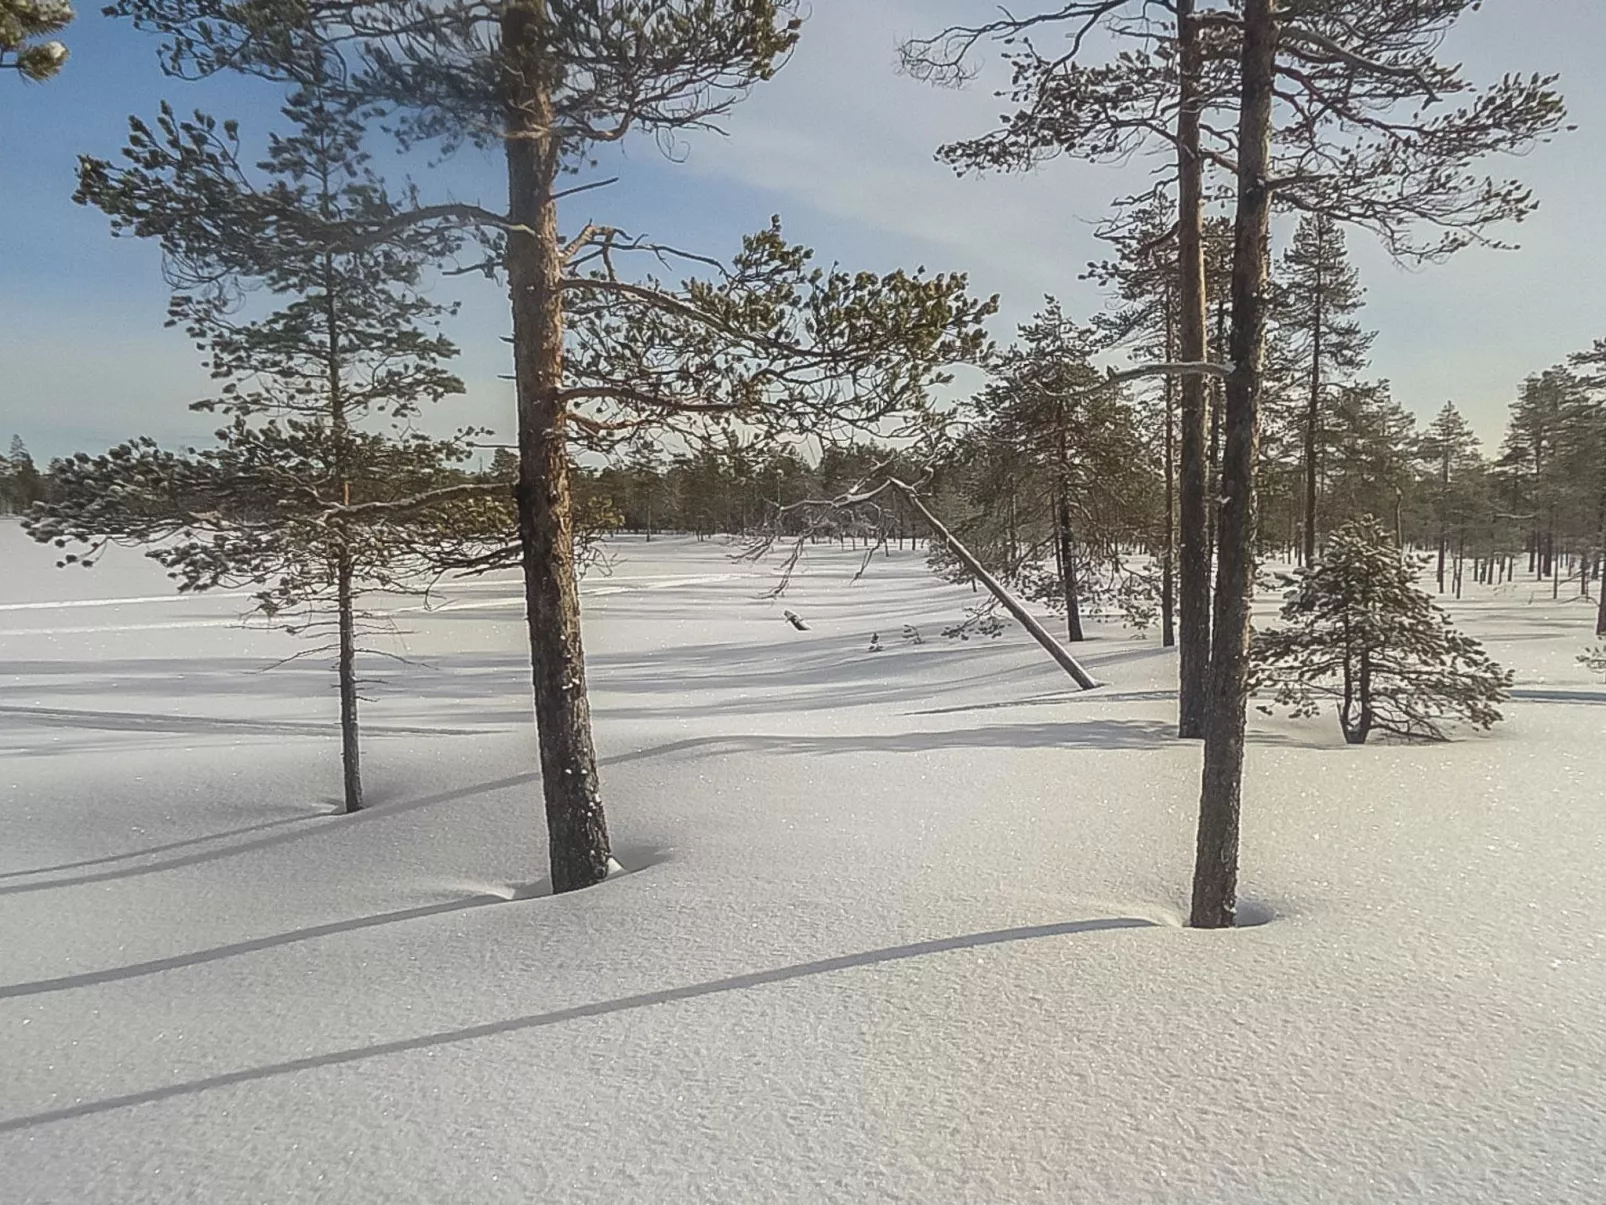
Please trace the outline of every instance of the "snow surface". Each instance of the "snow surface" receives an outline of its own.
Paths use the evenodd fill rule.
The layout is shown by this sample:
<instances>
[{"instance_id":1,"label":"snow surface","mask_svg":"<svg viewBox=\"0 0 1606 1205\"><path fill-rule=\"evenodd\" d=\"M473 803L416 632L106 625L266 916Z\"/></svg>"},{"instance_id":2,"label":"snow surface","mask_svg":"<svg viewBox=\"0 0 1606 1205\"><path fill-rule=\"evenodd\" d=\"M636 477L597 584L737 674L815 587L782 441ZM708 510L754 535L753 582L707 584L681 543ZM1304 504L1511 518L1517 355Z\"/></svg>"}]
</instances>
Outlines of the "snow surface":
<instances>
[{"instance_id":1,"label":"snow surface","mask_svg":"<svg viewBox=\"0 0 1606 1205\"><path fill-rule=\"evenodd\" d=\"M591 689L619 874L587 893L548 897L517 585L507 579L450 585L429 612L398 598L392 662L370 659L365 752L371 811L340 817L332 677L311 660L259 672L298 647L291 637L237 625L238 597L174 598L159 568L130 553L67 572L9 522L0 524L0 1195L6 1202L1094 1202L1606 1202L1606 688L1572 659L1589 640L1591 608L1523 582L1454 607L1520 681L1504 726L1445 745L1344 747L1335 723L1253 719L1243 840L1245 917L1270 922L1219 934L1184 930L1200 750L1171 739L1173 655L1104 626L1082 650L1102 689L1083 696L1016 626L998 640L941 640L973 595L930 579L914 552L879 558L855 585L856 553L816 551L783 601L761 600L774 572L688 539L616 541L614 575L585 582Z\"/></svg>"}]
</instances>

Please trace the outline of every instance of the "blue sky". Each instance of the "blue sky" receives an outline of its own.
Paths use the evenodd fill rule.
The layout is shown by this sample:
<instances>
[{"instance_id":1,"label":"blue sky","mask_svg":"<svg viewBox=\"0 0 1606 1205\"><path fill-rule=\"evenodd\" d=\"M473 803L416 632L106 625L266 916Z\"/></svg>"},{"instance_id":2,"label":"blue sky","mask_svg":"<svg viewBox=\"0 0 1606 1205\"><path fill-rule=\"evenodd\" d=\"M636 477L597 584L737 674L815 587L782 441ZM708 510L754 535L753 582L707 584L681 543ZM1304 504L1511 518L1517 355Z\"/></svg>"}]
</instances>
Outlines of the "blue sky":
<instances>
[{"instance_id":1,"label":"blue sky","mask_svg":"<svg viewBox=\"0 0 1606 1205\"><path fill-rule=\"evenodd\" d=\"M936 144L986 128L1000 108L986 87L940 92L896 75L895 47L903 37L991 11L981 0L816 0L794 60L731 115L727 137L699 136L671 163L648 141L625 147L610 170L624 177L617 187L568 202L565 226L600 217L678 245L720 253L780 212L791 237L816 247L821 259L880 270L901 266L968 271L978 291L1002 294L1001 337L1054 292L1072 314L1091 314L1100 298L1078 275L1102 251L1090 232L1112 197L1129 190L1146 165L1114 169L1059 162L1027 177L959 180L931 158ZM180 332L162 329L166 295L154 247L110 237L103 215L71 204L76 155L116 156L130 113L151 116L160 99L240 119L247 132L272 118L276 97L262 84L234 79L197 84L163 78L153 40L90 9L67 32L73 57L61 78L39 87L0 79L0 309L0 441L19 432L40 460L79 449L96 450L141 432L172 443L204 439L215 422L186 408L209 390L195 352ZM1606 334L1606 259L1599 234L1601 199L1606 193L1606 7L1601 0L1490 0L1458 27L1445 51L1479 81L1507 72L1560 72L1576 131L1508 166L1541 197L1540 212L1513 232L1518 252L1467 251L1449 264L1409 272L1396 267L1359 232L1350 241L1369 299L1363 320L1379 330L1372 374L1392 380L1396 398L1425 417L1453 398L1485 438L1498 441L1506 408L1522 379ZM469 396L442 404L436 425L511 427L511 388L506 384L505 298L494 283L454 280L438 294L465 304L452 333L462 346ZM500 165L470 152L418 177L428 193L497 204Z\"/></svg>"}]
</instances>

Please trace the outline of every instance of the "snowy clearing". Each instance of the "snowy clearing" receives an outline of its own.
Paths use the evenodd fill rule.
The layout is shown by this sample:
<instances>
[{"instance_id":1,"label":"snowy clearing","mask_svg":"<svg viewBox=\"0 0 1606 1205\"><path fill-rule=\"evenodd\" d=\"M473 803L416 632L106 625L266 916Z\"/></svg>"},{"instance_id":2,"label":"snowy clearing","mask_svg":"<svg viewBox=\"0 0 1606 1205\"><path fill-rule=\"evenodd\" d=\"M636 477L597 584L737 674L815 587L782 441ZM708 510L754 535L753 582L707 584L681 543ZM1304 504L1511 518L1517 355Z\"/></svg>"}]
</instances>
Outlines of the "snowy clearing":
<instances>
[{"instance_id":1,"label":"snowy clearing","mask_svg":"<svg viewBox=\"0 0 1606 1205\"><path fill-rule=\"evenodd\" d=\"M584 893L548 898L518 586L511 578L447 586L429 608L397 598L391 662L369 657L364 751L371 810L341 817L333 676L313 658L260 672L299 647L288 635L239 627L237 597L172 597L157 566L127 553L69 572L3 521L0 598L0 1023L7 1042L0 1125L7 1202L1100 1202L1599 1202L1606 1199L1606 806L1606 686L1577 663L1593 612L1525 584L1478 593L1451 609L1518 677L1505 725L1446 745L1345 747L1335 723L1253 718L1244 807L1244 918L1267 923L1214 934L1179 928L1191 866L1199 748L1172 740L1174 660L1156 644L1099 626L1080 654L1105 687L1084 695L1013 625L999 640L941 640L973 596L931 579L916 552L880 557L857 585L858 553L816 551L783 601L761 600L772 573L691 539L618 540L614 574L585 582L590 682L615 851L628 872Z\"/></svg>"}]
</instances>

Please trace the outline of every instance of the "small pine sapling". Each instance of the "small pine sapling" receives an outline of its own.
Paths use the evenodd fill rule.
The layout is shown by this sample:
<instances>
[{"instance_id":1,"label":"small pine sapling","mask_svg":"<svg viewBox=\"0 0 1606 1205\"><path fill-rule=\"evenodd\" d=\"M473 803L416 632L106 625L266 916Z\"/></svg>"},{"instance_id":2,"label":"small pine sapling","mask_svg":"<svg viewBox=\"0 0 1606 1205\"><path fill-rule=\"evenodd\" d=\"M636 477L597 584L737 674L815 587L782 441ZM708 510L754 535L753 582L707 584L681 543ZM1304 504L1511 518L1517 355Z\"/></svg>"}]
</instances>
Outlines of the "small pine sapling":
<instances>
[{"instance_id":1,"label":"small pine sapling","mask_svg":"<svg viewBox=\"0 0 1606 1205\"><path fill-rule=\"evenodd\" d=\"M1497 705L1505 699L1513 676L1490 659L1474 639L1458 631L1430 596L1415 585L1415 568L1404 559L1383 526L1369 516L1333 532L1322 560L1303 572L1281 611L1282 627L1256 633L1253 643L1251 685L1299 718L1316 715L1324 702L1337 702L1345 739L1362 745L1374 731L1408 739L1444 740L1443 722L1458 718L1484 729L1503 719Z\"/></svg>"}]
</instances>

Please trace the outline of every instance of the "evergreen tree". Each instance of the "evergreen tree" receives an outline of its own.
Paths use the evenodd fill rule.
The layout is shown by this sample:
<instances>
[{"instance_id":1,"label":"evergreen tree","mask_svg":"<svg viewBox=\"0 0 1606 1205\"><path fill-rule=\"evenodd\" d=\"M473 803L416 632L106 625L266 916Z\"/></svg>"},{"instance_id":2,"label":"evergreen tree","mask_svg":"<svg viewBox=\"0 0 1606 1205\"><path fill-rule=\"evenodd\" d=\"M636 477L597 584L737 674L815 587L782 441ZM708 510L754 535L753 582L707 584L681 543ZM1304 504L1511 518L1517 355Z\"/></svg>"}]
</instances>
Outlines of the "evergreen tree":
<instances>
[{"instance_id":1,"label":"evergreen tree","mask_svg":"<svg viewBox=\"0 0 1606 1205\"><path fill-rule=\"evenodd\" d=\"M1444 739L1443 722L1456 717L1485 729L1502 718L1497 706L1506 696L1512 675L1489 659L1475 640L1457 631L1427 593L1415 586L1415 570L1381 524L1368 519L1349 523L1330 536L1321 560L1304 570L1280 613L1284 626L1257 633L1253 649L1253 685L1272 692L1275 703L1302 717L1316 714L1324 702L1335 701L1346 742L1362 745L1374 731L1409 739Z\"/></svg>"},{"instance_id":2,"label":"evergreen tree","mask_svg":"<svg viewBox=\"0 0 1606 1205\"><path fill-rule=\"evenodd\" d=\"M1557 541L1571 483L1566 480L1561 450L1565 445L1568 415L1578 403L1581 386L1576 376L1560 366L1526 378L1511 411L1501 461L1511 474L1518 502L1529 525L1528 546L1530 571L1540 578L1555 578Z\"/></svg>"},{"instance_id":3,"label":"evergreen tree","mask_svg":"<svg viewBox=\"0 0 1606 1205\"><path fill-rule=\"evenodd\" d=\"M1417 441L1415 419L1392 398L1387 382L1342 384L1330 391L1326 417L1327 431L1322 454L1330 468L1325 472L1324 490L1317 505L1337 525L1371 516L1389 516L1389 527L1398 533L1405 490L1413 481L1413 458Z\"/></svg>"},{"instance_id":4,"label":"evergreen tree","mask_svg":"<svg viewBox=\"0 0 1606 1205\"><path fill-rule=\"evenodd\" d=\"M13 434L9 448L9 454L0 458L0 513L24 513L37 502L48 495L45 482L20 435Z\"/></svg>"},{"instance_id":5,"label":"evergreen tree","mask_svg":"<svg viewBox=\"0 0 1606 1205\"><path fill-rule=\"evenodd\" d=\"M453 245L445 236L407 227L387 239L353 245L342 232L353 216L379 226L393 219L400 206L368 167L358 115L328 103L329 62L315 55L305 62L309 84L293 92L283 110L289 133L270 135L266 156L254 173L246 164L236 125L199 114L183 121L165 104L154 126L133 118L124 166L85 157L77 199L106 211L116 233L157 239L173 291L168 313L203 349L220 392L192 408L230 415L217 447L176 456L139 439L100 457L77 456L62 472L62 496L31 522L39 540L143 543L188 591L242 583L257 586L256 610L304 634L329 634L336 654L346 811L362 807L356 660L364 590L406 588L426 536L413 521L432 507L501 486L470 483L453 467L469 456L463 438L394 437L359 425L377 417L391 425L410 422L421 406L462 390L444 364L457 349L432 328L443 311L419 292L422 269ZM241 316L240 298L260 286L283 304L259 319Z\"/></svg>"},{"instance_id":6,"label":"evergreen tree","mask_svg":"<svg viewBox=\"0 0 1606 1205\"><path fill-rule=\"evenodd\" d=\"M465 144L498 151L507 163L508 203L504 211L455 201L416 206L390 220L349 222L349 237L360 242L406 226L425 231L442 224L475 229L491 251L484 268L504 275L509 286L520 461L517 497L533 690L554 891L565 892L602 881L612 859L594 751L580 622L570 447L577 441L611 451L631 435L684 435L738 425L802 435L868 429L889 416L920 405L946 365L981 351L980 320L992 307L967 298L962 277L819 271L807 250L785 242L777 222L749 238L713 279L674 286L619 270L632 251L662 262L709 263L609 226L581 223L564 237L558 220L566 176L592 169L598 149L639 132L669 143L680 130L707 128L783 62L801 28L793 0L498 0L411 0L353 5L346 0L272 0L244 8L219 0L122 0L113 9L165 35L168 69L201 76L229 69L294 80L300 71L297 45L310 39L344 56L343 91L354 106L379 116L406 146L431 144L447 157Z\"/></svg>"},{"instance_id":7,"label":"evergreen tree","mask_svg":"<svg viewBox=\"0 0 1606 1205\"><path fill-rule=\"evenodd\" d=\"M1065 613L1069 640L1084 640L1083 609L1089 601L1115 602L1129 583L1122 556L1123 545L1144 534L1143 514L1152 496L1134 410L1121 388L1104 386L1088 360L1097 345L1092 333L1069 321L1052 298L1046 308L1021 328L1019 342L996 357L993 381L973 401L969 432L956 455L971 468L976 514L954 527L963 542L996 575ZM955 567L956 577L968 578L962 567ZM1052 563L1053 574L1045 577L1044 566Z\"/></svg>"},{"instance_id":8,"label":"evergreen tree","mask_svg":"<svg viewBox=\"0 0 1606 1205\"><path fill-rule=\"evenodd\" d=\"M66 0L0 0L0 70L15 70L22 78L38 82L49 79L59 73L69 57L68 49L62 42L47 36L62 31L74 18L74 10Z\"/></svg>"},{"instance_id":9,"label":"evergreen tree","mask_svg":"<svg viewBox=\"0 0 1606 1205\"><path fill-rule=\"evenodd\" d=\"M1280 334L1279 347L1305 377L1302 441L1303 502L1302 553L1307 564L1316 557L1325 397L1329 388L1362 368L1374 333L1364 332L1351 316L1361 308L1363 292L1348 258L1342 231L1333 217L1318 212L1301 217L1291 245L1284 253L1274 295L1274 321Z\"/></svg>"},{"instance_id":10,"label":"evergreen tree","mask_svg":"<svg viewBox=\"0 0 1606 1205\"><path fill-rule=\"evenodd\" d=\"M1232 82L1225 55L1209 52L1210 34L1194 0L1157 7L1140 0L1073 0L1042 13L1005 14L974 26L957 25L903 47L904 66L917 76L942 83L962 82L974 70L970 61L980 43L1000 43L1013 72L1008 98L1018 108L993 132L940 147L939 156L960 170L1023 171L1063 154L1093 162L1122 162L1156 141L1174 152L1174 179L1165 176L1126 205L1140 227L1148 211L1175 186L1173 339L1177 360L1137 370L1177 379L1176 483L1177 524L1174 530L1179 658L1179 736L1202 737L1209 665L1210 569L1206 394L1201 368L1207 356L1209 307L1205 247L1205 155L1201 134L1204 112ZM1033 38L1058 29L1066 45L1042 52ZM1110 49L1103 61L1091 62L1093 45ZM1135 224L1116 222L1130 234Z\"/></svg>"},{"instance_id":11,"label":"evergreen tree","mask_svg":"<svg viewBox=\"0 0 1606 1205\"><path fill-rule=\"evenodd\" d=\"M1419 442L1419 457L1429 466L1437 549L1436 577L1438 593L1443 594L1446 588L1446 563L1452 529L1464 529L1469 516L1472 493L1468 487L1479 483L1482 464L1478 440L1453 403L1447 401Z\"/></svg>"},{"instance_id":12,"label":"evergreen tree","mask_svg":"<svg viewBox=\"0 0 1606 1205\"><path fill-rule=\"evenodd\" d=\"M1596 566L1594 574L1598 596L1596 635L1606 636L1606 339L1600 339L1587 351L1576 354L1572 359L1573 368L1581 374L1580 382L1585 392L1578 406L1579 437L1575 441L1579 473L1585 489L1595 493L1596 514L1594 550Z\"/></svg>"}]
</instances>

